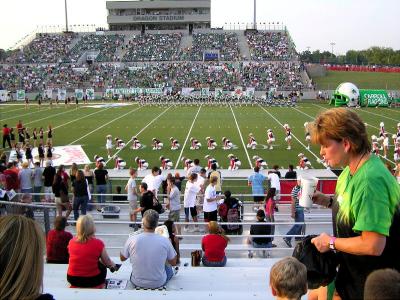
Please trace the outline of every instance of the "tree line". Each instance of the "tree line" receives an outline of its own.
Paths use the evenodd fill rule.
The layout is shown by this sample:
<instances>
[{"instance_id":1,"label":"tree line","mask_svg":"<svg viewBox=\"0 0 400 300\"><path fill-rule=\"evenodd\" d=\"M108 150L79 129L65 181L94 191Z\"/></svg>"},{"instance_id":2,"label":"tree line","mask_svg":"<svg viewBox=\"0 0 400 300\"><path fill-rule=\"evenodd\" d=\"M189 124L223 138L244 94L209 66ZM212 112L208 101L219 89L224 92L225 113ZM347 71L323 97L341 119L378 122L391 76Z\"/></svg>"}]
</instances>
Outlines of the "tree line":
<instances>
[{"instance_id":1,"label":"tree line","mask_svg":"<svg viewBox=\"0 0 400 300\"><path fill-rule=\"evenodd\" d=\"M299 53L300 57L303 62L311 63L334 64L368 65L398 66L400 66L400 50L393 50L392 48L378 47L371 47L365 50L351 50L347 51L345 55L336 55L328 51L321 52L320 50L316 50L312 52L307 50L303 52Z\"/></svg>"}]
</instances>

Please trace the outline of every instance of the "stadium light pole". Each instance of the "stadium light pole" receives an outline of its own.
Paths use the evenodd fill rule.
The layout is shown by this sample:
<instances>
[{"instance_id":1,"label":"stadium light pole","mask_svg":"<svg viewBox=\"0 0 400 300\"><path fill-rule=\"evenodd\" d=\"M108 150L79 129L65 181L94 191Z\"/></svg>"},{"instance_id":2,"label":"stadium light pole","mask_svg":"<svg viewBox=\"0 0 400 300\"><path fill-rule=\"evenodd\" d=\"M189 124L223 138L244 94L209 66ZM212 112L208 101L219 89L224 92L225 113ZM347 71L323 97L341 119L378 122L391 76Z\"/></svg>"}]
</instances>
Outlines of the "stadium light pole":
<instances>
[{"instance_id":1,"label":"stadium light pole","mask_svg":"<svg viewBox=\"0 0 400 300\"><path fill-rule=\"evenodd\" d=\"M66 32L70 31L68 29L68 20L67 5L67 0L64 0L65 4L65 18L66 30L65 28Z\"/></svg>"},{"instance_id":2,"label":"stadium light pole","mask_svg":"<svg viewBox=\"0 0 400 300\"><path fill-rule=\"evenodd\" d=\"M257 30L256 17L256 0L254 0L254 8L253 23L253 29L256 30Z\"/></svg>"},{"instance_id":3,"label":"stadium light pole","mask_svg":"<svg viewBox=\"0 0 400 300\"><path fill-rule=\"evenodd\" d=\"M332 52L331 52L333 56L334 54L334 46L337 44L334 42L332 42L330 43Z\"/></svg>"}]
</instances>

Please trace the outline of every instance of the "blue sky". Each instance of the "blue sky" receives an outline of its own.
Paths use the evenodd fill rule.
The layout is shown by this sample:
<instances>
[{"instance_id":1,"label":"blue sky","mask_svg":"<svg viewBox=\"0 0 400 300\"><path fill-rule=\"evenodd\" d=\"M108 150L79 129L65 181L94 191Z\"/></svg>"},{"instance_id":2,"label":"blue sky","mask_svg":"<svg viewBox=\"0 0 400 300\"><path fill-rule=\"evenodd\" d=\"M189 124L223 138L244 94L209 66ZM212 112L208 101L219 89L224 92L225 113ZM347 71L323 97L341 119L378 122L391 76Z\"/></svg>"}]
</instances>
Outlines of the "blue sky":
<instances>
[{"instance_id":1,"label":"blue sky","mask_svg":"<svg viewBox=\"0 0 400 300\"><path fill-rule=\"evenodd\" d=\"M308 48L312 49L331 50L331 42L335 42L334 51L337 55L344 53L349 49L363 49L373 46L391 47L395 49L400 49L400 0L257 0L257 22L277 22L286 24L299 52ZM64 0L21 0L19 1L2 1L1 6L2 16L0 20L0 48L9 48L26 35L43 26L64 25ZM233 28L233 23L247 24L253 21L253 0L212 0L212 26L216 27L225 26ZM69 24L92 24L105 25L107 13L104 0L68 0Z\"/></svg>"}]
</instances>

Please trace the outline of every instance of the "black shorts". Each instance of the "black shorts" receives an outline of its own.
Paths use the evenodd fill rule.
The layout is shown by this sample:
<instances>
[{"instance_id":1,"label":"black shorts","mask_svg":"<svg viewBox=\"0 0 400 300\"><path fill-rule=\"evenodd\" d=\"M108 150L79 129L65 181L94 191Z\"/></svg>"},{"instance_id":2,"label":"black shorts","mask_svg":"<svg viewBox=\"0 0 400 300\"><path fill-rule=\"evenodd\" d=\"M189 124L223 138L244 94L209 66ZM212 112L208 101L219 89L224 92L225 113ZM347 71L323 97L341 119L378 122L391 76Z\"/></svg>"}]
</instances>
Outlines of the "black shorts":
<instances>
[{"instance_id":1,"label":"black shorts","mask_svg":"<svg viewBox=\"0 0 400 300\"><path fill-rule=\"evenodd\" d=\"M217 221L217 210L210 212L204 212L204 221L206 222L213 221Z\"/></svg>"},{"instance_id":2,"label":"black shorts","mask_svg":"<svg viewBox=\"0 0 400 300\"><path fill-rule=\"evenodd\" d=\"M185 217L188 218L189 216L189 212L190 210L190 214L192 217L196 217L197 215L197 211L196 206L192 207L185 207L184 209L185 213Z\"/></svg>"},{"instance_id":3,"label":"black shorts","mask_svg":"<svg viewBox=\"0 0 400 300\"><path fill-rule=\"evenodd\" d=\"M259 203L263 201L264 200L264 196L253 196L254 202Z\"/></svg>"}]
</instances>

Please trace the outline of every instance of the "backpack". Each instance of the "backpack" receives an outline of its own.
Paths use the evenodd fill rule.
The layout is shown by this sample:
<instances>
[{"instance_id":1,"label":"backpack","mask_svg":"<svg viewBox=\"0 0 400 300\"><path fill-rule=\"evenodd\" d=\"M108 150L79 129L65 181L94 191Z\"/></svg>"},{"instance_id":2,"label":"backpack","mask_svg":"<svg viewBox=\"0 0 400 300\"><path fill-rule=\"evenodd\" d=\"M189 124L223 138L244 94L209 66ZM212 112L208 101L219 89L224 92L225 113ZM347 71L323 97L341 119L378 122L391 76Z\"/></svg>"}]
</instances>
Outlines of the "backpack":
<instances>
[{"instance_id":1,"label":"backpack","mask_svg":"<svg viewBox=\"0 0 400 300\"><path fill-rule=\"evenodd\" d=\"M227 214L227 222L240 222L239 213L238 208L229 208ZM227 225L228 230L238 230L240 227L240 225L236 224L230 224L232 225Z\"/></svg>"}]
</instances>

